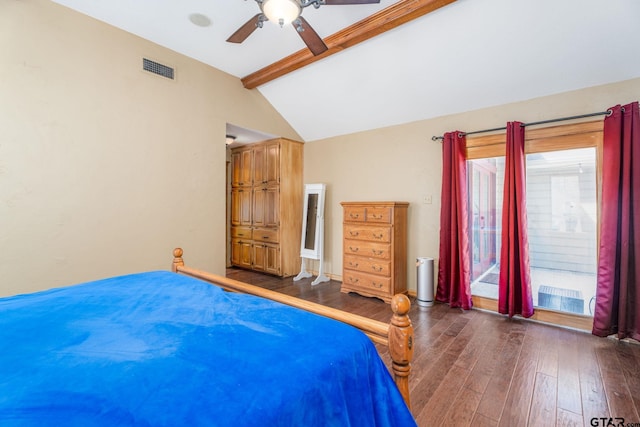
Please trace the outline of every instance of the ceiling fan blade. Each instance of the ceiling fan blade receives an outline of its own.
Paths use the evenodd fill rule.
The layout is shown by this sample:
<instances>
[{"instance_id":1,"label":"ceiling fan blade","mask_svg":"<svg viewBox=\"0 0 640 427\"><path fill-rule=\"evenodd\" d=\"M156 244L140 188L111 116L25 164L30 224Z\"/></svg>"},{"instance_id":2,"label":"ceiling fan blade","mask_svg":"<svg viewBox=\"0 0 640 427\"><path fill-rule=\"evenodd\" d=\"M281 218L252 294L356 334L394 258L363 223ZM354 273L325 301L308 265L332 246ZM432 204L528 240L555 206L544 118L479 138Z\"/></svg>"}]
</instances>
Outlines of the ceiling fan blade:
<instances>
[{"instance_id":1,"label":"ceiling fan blade","mask_svg":"<svg viewBox=\"0 0 640 427\"><path fill-rule=\"evenodd\" d=\"M233 43L242 43L247 37L253 33L258 26L261 26L262 18L261 19L262 13L258 13L250 19L230 36L226 41Z\"/></svg>"},{"instance_id":2,"label":"ceiling fan blade","mask_svg":"<svg viewBox=\"0 0 640 427\"><path fill-rule=\"evenodd\" d=\"M294 20L294 27L302 39L314 56L316 56L324 52L328 49L322 39L303 17L299 16L295 22Z\"/></svg>"},{"instance_id":3,"label":"ceiling fan blade","mask_svg":"<svg viewBox=\"0 0 640 427\"><path fill-rule=\"evenodd\" d=\"M327 5L338 5L359 4L369 4L380 3L380 0L324 0L324 4Z\"/></svg>"}]
</instances>

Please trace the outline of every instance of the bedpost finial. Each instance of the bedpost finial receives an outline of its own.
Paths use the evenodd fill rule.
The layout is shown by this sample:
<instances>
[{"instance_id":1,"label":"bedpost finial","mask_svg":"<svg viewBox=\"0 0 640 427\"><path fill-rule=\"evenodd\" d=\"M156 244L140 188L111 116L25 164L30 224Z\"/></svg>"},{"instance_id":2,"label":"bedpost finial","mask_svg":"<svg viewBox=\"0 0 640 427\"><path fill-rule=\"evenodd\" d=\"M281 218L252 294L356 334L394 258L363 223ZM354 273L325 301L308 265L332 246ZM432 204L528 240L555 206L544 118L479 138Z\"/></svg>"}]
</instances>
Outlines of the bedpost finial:
<instances>
[{"instance_id":1,"label":"bedpost finial","mask_svg":"<svg viewBox=\"0 0 640 427\"><path fill-rule=\"evenodd\" d=\"M405 315L409 312L411 305L409 298L404 294L397 294L392 297L391 303L391 308L394 314L401 316Z\"/></svg>"},{"instance_id":2,"label":"bedpost finial","mask_svg":"<svg viewBox=\"0 0 640 427\"><path fill-rule=\"evenodd\" d=\"M174 249L173 253L174 257L172 265L172 272L177 272L178 268L184 266L184 262L182 258L183 252L182 248L178 248L180 247Z\"/></svg>"}]
</instances>

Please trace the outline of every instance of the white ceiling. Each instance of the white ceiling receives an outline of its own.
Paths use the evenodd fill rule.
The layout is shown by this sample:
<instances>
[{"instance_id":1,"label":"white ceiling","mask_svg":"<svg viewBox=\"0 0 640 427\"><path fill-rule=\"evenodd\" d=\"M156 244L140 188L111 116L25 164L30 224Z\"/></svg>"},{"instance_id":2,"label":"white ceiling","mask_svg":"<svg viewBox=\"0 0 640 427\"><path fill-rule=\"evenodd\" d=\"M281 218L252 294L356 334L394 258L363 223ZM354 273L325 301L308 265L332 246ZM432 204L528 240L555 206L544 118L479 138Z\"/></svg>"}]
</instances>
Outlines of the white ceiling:
<instances>
[{"instance_id":1,"label":"white ceiling","mask_svg":"<svg viewBox=\"0 0 640 427\"><path fill-rule=\"evenodd\" d=\"M283 116L305 141L309 141L487 107L618 81L640 77L640 0L459 0L430 14L261 86L257 88ZM224 40L259 11L258 5L251 0L52 0L241 78L306 47L293 28L280 28L268 21L242 44L231 44ZM322 38L326 37L392 4L396 0L381 0L380 4L309 7L302 14ZM213 23L207 27L197 27L188 18L193 13L205 14Z\"/></svg>"}]
</instances>

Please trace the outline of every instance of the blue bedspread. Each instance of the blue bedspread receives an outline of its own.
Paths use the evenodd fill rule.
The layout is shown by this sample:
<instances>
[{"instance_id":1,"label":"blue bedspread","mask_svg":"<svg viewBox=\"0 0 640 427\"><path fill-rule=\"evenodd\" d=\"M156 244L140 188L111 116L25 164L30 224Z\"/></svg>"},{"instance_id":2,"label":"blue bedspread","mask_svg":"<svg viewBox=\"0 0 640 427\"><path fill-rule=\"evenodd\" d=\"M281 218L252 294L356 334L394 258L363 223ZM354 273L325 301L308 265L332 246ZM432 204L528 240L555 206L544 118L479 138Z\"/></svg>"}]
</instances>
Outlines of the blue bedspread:
<instances>
[{"instance_id":1,"label":"blue bedspread","mask_svg":"<svg viewBox=\"0 0 640 427\"><path fill-rule=\"evenodd\" d=\"M0 426L198 426L412 426L416 425L370 339L356 329L341 323L257 297L230 293L198 280L173 273L159 271L119 277L31 294L0 299Z\"/></svg>"}]
</instances>

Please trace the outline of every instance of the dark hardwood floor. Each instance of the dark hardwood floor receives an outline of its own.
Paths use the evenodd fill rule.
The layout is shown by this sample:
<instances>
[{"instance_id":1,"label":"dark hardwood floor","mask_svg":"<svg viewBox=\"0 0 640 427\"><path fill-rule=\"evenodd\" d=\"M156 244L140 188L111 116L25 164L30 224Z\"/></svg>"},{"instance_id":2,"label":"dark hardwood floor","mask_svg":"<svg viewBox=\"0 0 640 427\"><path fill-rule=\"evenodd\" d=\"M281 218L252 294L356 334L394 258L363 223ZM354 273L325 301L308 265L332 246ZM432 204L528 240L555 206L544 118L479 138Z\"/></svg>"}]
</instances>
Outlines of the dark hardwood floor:
<instances>
[{"instance_id":1,"label":"dark hardwood floor","mask_svg":"<svg viewBox=\"0 0 640 427\"><path fill-rule=\"evenodd\" d=\"M477 310L465 311L437 303L433 307L420 308L413 301L410 313L415 333L415 346L410 383L413 414L420 426L640 426L640 345L607 338L598 338L588 333L517 319L511 319L492 313ZM391 318L390 306L377 299L340 293L340 282L332 281L312 286L310 278L295 282L291 278L283 279L232 268L227 270L227 277L386 322ZM386 351L378 347L382 357L389 366L390 360Z\"/></svg>"}]
</instances>

